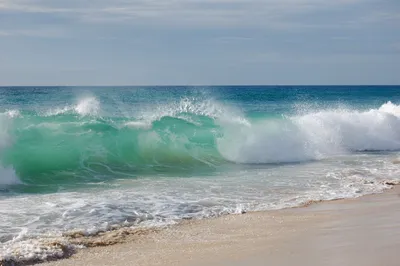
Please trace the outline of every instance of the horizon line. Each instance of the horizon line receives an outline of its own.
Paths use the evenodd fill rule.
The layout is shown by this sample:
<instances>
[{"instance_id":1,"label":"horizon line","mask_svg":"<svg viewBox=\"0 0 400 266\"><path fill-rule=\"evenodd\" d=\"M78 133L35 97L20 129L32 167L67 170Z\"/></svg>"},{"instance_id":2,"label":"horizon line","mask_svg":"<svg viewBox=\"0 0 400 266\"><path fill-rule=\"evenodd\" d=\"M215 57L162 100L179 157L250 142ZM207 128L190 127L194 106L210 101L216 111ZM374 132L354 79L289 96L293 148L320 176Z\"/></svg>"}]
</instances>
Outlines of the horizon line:
<instances>
[{"instance_id":1,"label":"horizon line","mask_svg":"<svg viewBox=\"0 0 400 266\"><path fill-rule=\"evenodd\" d=\"M387 87L394 86L400 86L400 84L213 84L215 85L195 84L192 85L188 84L185 85L181 84L177 84L155 85L157 84L149 85L117 85L108 84L104 85L0 85L0 88L6 88L37 87L46 87L50 88L61 87L67 88L68 87L245 87L243 86L252 87L281 87L298 86L302 87L306 86L313 87L327 86L332 87L346 86L350 87L363 86L383 86Z\"/></svg>"}]
</instances>

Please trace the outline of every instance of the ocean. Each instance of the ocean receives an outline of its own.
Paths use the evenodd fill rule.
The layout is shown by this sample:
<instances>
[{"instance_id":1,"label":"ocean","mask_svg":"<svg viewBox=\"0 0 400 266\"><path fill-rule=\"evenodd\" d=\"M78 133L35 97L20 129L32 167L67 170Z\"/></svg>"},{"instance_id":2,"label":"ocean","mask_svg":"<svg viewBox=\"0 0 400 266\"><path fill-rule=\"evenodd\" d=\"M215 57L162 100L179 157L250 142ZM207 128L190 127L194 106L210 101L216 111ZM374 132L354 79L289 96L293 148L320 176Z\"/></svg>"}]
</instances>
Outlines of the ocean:
<instances>
[{"instance_id":1,"label":"ocean","mask_svg":"<svg viewBox=\"0 0 400 266\"><path fill-rule=\"evenodd\" d=\"M35 261L64 256L65 247L78 248L67 236L73 232L88 236L121 227L139 228L169 225L185 219L200 219L223 215L300 206L316 201L356 197L367 194L381 192L400 180L400 86L286 86L128 87L0 87L0 261Z\"/></svg>"}]
</instances>

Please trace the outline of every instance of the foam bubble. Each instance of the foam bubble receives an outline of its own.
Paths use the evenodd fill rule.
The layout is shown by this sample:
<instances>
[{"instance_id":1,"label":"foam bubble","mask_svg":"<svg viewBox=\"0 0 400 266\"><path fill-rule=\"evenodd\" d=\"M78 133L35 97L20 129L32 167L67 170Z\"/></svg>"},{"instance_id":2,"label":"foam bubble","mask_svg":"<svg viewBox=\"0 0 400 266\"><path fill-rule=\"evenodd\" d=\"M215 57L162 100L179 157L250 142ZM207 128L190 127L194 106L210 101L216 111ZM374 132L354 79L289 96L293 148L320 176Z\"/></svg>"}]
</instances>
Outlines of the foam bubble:
<instances>
[{"instance_id":1,"label":"foam bubble","mask_svg":"<svg viewBox=\"0 0 400 266\"><path fill-rule=\"evenodd\" d=\"M62 238L50 238L48 239L31 239L13 243L5 245L0 249L0 265L22 265L35 263L64 258L70 256L78 246L71 245Z\"/></svg>"}]
</instances>

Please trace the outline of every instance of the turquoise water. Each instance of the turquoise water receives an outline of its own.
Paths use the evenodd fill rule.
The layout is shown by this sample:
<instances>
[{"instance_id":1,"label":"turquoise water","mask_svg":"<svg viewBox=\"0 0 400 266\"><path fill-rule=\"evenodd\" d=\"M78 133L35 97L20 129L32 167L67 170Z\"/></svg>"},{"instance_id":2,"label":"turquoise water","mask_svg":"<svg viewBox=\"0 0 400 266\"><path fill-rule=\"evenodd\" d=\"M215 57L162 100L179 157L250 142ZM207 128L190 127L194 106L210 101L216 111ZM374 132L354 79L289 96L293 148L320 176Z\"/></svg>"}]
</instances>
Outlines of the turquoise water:
<instances>
[{"instance_id":1,"label":"turquoise water","mask_svg":"<svg viewBox=\"0 0 400 266\"><path fill-rule=\"evenodd\" d=\"M400 86L268 87L225 86L221 87L28 87L0 88L0 241L3 245L3 256L9 256L18 244L29 248L30 241L78 229L89 233L107 229L110 225L127 223L131 226L167 224L184 218L202 218L247 210L275 209L299 205L309 200L325 200L343 197L352 197L380 191L388 187L384 181L398 178L399 170L397 160L400 147Z\"/></svg>"}]
</instances>

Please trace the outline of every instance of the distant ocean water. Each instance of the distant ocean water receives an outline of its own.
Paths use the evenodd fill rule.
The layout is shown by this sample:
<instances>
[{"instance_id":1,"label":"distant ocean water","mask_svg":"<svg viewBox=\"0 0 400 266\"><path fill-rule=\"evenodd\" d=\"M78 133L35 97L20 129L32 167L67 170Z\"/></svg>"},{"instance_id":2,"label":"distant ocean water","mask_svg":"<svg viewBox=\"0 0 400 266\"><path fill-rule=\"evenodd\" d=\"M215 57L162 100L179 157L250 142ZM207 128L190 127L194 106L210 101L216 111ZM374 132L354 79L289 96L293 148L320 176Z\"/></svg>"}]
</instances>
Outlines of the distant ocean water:
<instances>
[{"instance_id":1,"label":"distant ocean water","mask_svg":"<svg viewBox=\"0 0 400 266\"><path fill-rule=\"evenodd\" d=\"M396 182L400 180L400 167L398 163L400 147L400 86L225 86L215 87L0 87L0 260L33 260L56 256L60 250L53 246L46 246L46 239L58 238L67 243L62 234L78 230L88 235L120 225L129 226L154 226L172 223L186 218L203 218L246 211L276 209L301 205L307 202L357 196L381 191L389 187L387 181Z\"/></svg>"}]
</instances>

